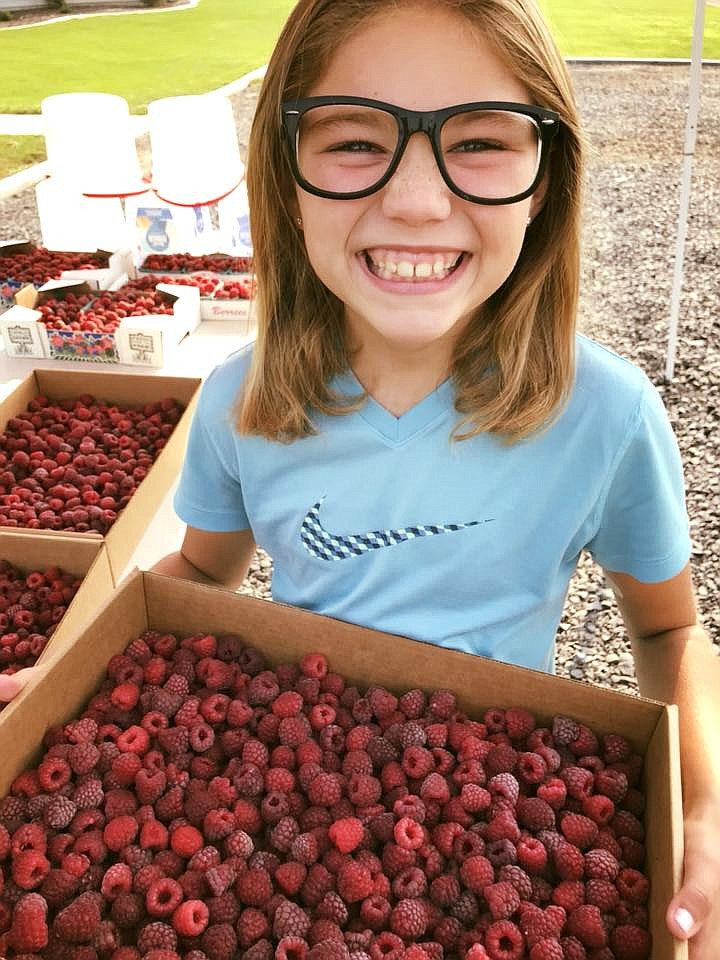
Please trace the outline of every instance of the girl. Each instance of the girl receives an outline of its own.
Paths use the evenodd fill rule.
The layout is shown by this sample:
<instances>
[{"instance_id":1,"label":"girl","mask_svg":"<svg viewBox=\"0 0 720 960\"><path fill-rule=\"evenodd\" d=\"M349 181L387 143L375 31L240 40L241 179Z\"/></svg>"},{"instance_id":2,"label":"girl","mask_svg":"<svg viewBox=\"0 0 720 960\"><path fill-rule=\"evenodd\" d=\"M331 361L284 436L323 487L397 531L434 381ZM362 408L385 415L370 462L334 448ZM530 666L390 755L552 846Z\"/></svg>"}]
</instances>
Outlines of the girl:
<instances>
[{"instance_id":1,"label":"girl","mask_svg":"<svg viewBox=\"0 0 720 960\"><path fill-rule=\"evenodd\" d=\"M553 669L553 642L571 574L583 548L601 564L617 595L634 647L640 691L680 707L686 829L685 884L667 909L667 924L676 938L691 938L692 960L714 959L720 939L720 856L719 665L697 620L688 564L690 545L678 451L658 394L639 369L575 333L582 146L569 77L532 0L362 0L302 0L291 14L271 60L257 107L248 157L248 183L260 298L258 339L252 350L233 356L207 380L193 427L175 509L188 526L183 548L155 569L173 575L237 585L244 577L257 542L273 557L275 598L367 626L540 669Z\"/></svg>"},{"instance_id":2,"label":"girl","mask_svg":"<svg viewBox=\"0 0 720 960\"><path fill-rule=\"evenodd\" d=\"M638 368L576 333L582 145L569 77L532 0L300 0L285 26L264 79L250 142L248 183L260 300L257 343L219 366L203 387L175 507L188 526L182 550L157 564L157 572L235 587L245 576L257 542L273 556L275 599L371 627L540 669L552 670L554 638L572 571L583 548L590 551L613 583L633 643L641 693L680 707L686 829L685 885L668 906L667 923L676 938L691 938L692 960L711 960L720 941L720 855L719 665L697 620L689 568L690 545L679 454L658 394Z\"/></svg>"}]
</instances>

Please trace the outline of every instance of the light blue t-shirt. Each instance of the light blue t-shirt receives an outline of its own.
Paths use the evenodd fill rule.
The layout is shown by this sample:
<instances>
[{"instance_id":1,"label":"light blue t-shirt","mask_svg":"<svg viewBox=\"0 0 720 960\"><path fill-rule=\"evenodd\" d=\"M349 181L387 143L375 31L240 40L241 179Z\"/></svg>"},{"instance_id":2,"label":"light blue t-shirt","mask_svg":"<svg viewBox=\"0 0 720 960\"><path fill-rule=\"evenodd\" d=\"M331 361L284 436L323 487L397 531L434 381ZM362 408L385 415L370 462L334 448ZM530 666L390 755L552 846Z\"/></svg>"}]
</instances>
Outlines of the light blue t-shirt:
<instances>
[{"instance_id":1,"label":"light blue t-shirt","mask_svg":"<svg viewBox=\"0 0 720 960\"><path fill-rule=\"evenodd\" d=\"M651 583L671 578L687 564L691 550L679 452L660 397L645 374L628 361L583 336L577 336L576 380L567 406L550 429L510 446L490 434L452 443L449 435L456 421L453 381L449 380L398 419L370 398L360 411L343 416L316 416L317 435L286 444L237 434L232 425L232 406L250 363L251 347L233 355L214 371L203 386L175 502L176 513L189 525L208 531L251 529L256 543L269 553L274 563L272 590L274 599L368 627L546 671L553 670L554 642L570 579L583 547L604 567ZM336 383L350 395L362 392L358 382L350 372Z\"/></svg>"}]
</instances>

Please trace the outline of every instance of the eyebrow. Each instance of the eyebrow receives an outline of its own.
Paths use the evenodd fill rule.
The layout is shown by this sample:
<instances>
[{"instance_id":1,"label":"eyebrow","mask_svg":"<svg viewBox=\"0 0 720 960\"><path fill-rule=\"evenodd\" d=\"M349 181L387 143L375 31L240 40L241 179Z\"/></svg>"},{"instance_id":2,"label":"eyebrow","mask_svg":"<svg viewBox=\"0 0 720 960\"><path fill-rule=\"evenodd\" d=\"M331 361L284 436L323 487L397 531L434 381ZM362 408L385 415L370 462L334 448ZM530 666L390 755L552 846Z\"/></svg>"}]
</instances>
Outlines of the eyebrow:
<instances>
[{"instance_id":1,"label":"eyebrow","mask_svg":"<svg viewBox=\"0 0 720 960\"><path fill-rule=\"evenodd\" d=\"M376 128L383 125L380 118L377 114L383 112L378 108L368 108L363 111L359 110L343 114L334 113L330 115L319 116L314 119L308 119L309 115L316 111L321 112L316 108L303 115L303 123L307 130L314 129L326 128L343 123L353 123L370 128ZM390 122L396 123L390 114L384 114ZM324 111L328 108L320 108Z\"/></svg>"}]
</instances>

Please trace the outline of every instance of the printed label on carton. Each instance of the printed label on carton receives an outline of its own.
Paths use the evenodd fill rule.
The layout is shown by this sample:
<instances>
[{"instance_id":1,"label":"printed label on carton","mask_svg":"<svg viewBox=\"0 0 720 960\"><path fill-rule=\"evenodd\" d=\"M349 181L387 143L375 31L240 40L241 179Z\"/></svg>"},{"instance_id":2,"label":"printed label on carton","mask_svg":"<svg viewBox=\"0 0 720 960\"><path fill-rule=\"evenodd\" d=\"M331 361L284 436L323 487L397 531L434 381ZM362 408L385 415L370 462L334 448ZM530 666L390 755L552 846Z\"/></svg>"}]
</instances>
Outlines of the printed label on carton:
<instances>
[{"instance_id":1,"label":"printed label on carton","mask_svg":"<svg viewBox=\"0 0 720 960\"><path fill-rule=\"evenodd\" d=\"M8 325L6 329L7 339L12 346L12 352L14 356L33 356L37 345L31 328L19 325Z\"/></svg>"},{"instance_id":2,"label":"printed label on carton","mask_svg":"<svg viewBox=\"0 0 720 960\"><path fill-rule=\"evenodd\" d=\"M143 333L128 333L128 341L134 363L142 364L152 364L155 351L155 343L153 337Z\"/></svg>"}]
</instances>

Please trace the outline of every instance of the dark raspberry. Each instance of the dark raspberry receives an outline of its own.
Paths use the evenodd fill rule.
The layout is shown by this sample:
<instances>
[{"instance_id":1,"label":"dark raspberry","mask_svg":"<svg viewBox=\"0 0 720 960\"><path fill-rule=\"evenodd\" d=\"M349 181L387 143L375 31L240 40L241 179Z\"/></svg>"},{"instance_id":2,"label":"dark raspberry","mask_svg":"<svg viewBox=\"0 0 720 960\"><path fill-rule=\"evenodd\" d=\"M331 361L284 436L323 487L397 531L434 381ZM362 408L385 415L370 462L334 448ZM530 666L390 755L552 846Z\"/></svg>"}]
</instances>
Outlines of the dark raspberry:
<instances>
[{"instance_id":1,"label":"dark raspberry","mask_svg":"<svg viewBox=\"0 0 720 960\"><path fill-rule=\"evenodd\" d=\"M88 943L92 938L100 922L100 912L98 900L98 895L93 892L87 892L82 894L59 912L54 921L53 932L58 939L67 943Z\"/></svg>"}]
</instances>

